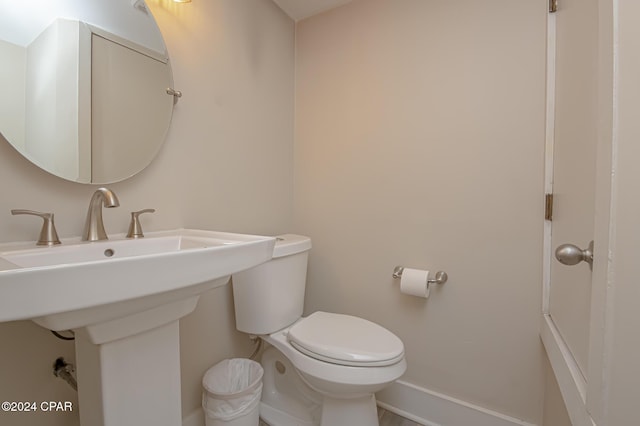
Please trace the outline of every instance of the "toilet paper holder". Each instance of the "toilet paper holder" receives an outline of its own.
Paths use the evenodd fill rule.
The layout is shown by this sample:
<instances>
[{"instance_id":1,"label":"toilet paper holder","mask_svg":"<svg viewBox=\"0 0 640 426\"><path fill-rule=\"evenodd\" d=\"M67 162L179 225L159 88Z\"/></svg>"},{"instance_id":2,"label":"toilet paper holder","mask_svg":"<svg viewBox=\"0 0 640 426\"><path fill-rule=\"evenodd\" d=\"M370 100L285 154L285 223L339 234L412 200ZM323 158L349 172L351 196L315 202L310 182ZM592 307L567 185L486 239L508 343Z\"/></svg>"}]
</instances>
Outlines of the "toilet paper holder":
<instances>
[{"instance_id":1,"label":"toilet paper holder","mask_svg":"<svg viewBox=\"0 0 640 426\"><path fill-rule=\"evenodd\" d=\"M446 272L442 271L437 271L434 279L429 278L427 281L428 284L443 284L447 282L448 276ZM404 268L403 266L396 266L393 271L392 277L395 279L401 278Z\"/></svg>"}]
</instances>

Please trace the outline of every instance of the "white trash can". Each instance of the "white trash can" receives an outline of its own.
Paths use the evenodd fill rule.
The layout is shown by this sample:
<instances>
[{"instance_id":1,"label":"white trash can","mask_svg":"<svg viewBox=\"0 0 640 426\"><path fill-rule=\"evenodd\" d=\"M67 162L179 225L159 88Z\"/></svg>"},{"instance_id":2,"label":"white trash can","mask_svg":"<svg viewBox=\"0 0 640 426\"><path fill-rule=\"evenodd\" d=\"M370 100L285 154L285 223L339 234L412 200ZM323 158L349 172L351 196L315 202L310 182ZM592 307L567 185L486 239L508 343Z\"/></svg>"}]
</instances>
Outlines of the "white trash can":
<instances>
[{"instance_id":1,"label":"white trash can","mask_svg":"<svg viewBox=\"0 0 640 426\"><path fill-rule=\"evenodd\" d=\"M205 374L202 381L204 390L202 400L202 404L206 421L206 426L257 426L259 422L259 404L261 400L263 368L259 363L248 359L237 358L224 360L210 368Z\"/></svg>"}]
</instances>

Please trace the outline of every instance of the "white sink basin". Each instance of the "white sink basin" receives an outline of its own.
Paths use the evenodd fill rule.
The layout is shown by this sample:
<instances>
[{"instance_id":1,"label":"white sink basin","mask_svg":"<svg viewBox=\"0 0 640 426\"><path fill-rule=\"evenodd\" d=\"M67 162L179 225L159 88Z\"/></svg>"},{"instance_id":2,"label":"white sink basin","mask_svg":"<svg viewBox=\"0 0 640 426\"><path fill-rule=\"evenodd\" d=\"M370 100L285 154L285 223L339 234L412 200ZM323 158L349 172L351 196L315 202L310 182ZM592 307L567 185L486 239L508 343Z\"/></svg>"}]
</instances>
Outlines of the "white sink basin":
<instances>
[{"instance_id":1,"label":"white sink basin","mask_svg":"<svg viewBox=\"0 0 640 426\"><path fill-rule=\"evenodd\" d=\"M235 241L223 241L218 239L197 237L177 234L179 235L157 235L135 240L127 239L110 240L90 243L87 242L48 248L35 248L24 250L1 252L0 256L5 260L21 268L43 267L120 259L130 257L151 255L178 252L184 250L219 246L227 244L234 244Z\"/></svg>"},{"instance_id":2,"label":"white sink basin","mask_svg":"<svg viewBox=\"0 0 640 426\"><path fill-rule=\"evenodd\" d=\"M185 229L172 231L149 233L142 239L115 238L98 242L77 242L54 247L0 250L0 322L16 320L30 319L47 328L54 330L73 329L123 316L173 301L196 295L213 287L225 284L231 274L265 262L271 258L275 238L270 237Z\"/></svg>"}]
</instances>

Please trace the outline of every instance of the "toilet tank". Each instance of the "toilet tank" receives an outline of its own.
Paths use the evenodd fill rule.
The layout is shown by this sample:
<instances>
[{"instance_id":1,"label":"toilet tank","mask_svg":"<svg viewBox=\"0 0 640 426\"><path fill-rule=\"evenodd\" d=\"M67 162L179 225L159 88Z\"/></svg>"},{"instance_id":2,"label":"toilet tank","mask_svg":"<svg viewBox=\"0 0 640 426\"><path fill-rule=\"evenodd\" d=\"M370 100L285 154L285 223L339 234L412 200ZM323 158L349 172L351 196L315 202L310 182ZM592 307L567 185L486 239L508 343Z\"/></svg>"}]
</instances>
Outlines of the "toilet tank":
<instances>
[{"instance_id":1,"label":"toilet tank","mask_svg":"<svg viewBox=\"0 0 640 426\"><path fill-rule=\"evenodd\" d=\"M270 334L291 325L302 316L305 290L308 254L311 247L311 241L308 237L290 234L286 234L277 237L272 260L243 272L233 274L232 282L236 322L236 328L240 331L251 334L261 335Z\"/></svg>"}]
</instances>

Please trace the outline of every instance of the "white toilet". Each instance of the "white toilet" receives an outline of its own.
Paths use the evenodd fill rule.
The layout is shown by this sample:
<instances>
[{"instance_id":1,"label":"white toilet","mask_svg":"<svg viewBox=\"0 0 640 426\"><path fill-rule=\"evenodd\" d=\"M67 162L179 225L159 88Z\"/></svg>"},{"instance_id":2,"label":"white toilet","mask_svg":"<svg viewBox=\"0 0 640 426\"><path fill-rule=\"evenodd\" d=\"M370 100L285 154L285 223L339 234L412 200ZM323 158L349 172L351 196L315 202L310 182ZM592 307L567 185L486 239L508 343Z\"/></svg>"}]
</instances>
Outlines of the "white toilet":
<instances>
[{"instance_id":1,"label":"white toilet","mask_svg":"<svg viewBox=\"0 0 640 426\"><path fill-rule=\"evenodd\" d=\"M374 394L399 378L406 370L403 343L397 336L379 325L358 317L317 311L307 317L302 317L306 281L307 261L311 243L308 237L288 234L279 236L275 246L272 260L255 268L233 275L233 289L237 330L258 336L271 345L263 354L262 361L265 372L261 411L261 417L272 426L314 425L329 426L368 426L379 425Z\"/></svg>"}]
</instances>

